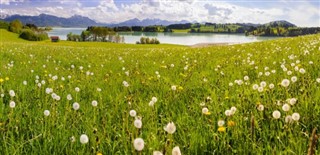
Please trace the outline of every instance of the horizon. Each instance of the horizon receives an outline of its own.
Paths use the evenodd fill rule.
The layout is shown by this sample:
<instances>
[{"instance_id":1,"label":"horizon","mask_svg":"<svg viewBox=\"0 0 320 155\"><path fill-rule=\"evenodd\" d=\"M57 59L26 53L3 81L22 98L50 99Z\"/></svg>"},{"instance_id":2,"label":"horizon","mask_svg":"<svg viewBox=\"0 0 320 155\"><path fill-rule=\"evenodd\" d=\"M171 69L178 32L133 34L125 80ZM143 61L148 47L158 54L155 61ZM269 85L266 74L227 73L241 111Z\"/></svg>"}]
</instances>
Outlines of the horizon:
<instances>
[{"instance_id":1,"label":"horizon","mask_svg":"<svg viewBox=\"0 0 320 155\"><path fill-rule=\"evenodd\" d=\"M2 15L22 15L35 16L44 14L67 18L77 15L87 17L99 23L108 23L112 24L119 23L136 18L140 20L149 19L156 19L179 22L183 20L191 22L197 22L201 23L205 22L218 23L249 23L262 24L274 21L284 20L294 24L300 27L320 27L320 14L318 9L320 6L320 2L316 0L296 0L292 1L284 0L265 0L261 1L249 0L234 1L228 0L214 0L210 1L200 0L153 0L149 1L145 0L94 0L90 1L84 0L65 0L61 1L51 0L2 0L0 3L1 7L0 11Z\"/></svg>"}]
</instances>

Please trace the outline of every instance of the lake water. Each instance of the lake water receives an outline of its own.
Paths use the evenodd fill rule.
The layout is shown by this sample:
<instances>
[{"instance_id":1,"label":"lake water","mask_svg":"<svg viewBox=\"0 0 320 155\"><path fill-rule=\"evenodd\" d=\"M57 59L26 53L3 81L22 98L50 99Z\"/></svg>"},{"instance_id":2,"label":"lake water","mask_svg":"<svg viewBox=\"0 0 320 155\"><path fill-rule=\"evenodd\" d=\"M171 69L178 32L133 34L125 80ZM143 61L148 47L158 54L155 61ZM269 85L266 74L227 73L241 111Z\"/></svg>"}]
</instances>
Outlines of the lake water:
<instances>
[{"instance_id":1,"label":"lake water","mask_svg":"<svg viewBox=\"0 0 320 155\"><path fill-rule=\"evenodd\" d=\"M260 41L274 39L278 37L268 37L250 36L246 36L243 34L224 34L202 33L153 33L147 32L149 33L136 32L124 33L122 32L118 34L123 37L124 35L125 43L134 44L138 41L139 41L141 36L152 38L157 38L160 42L161 43L176 44L185 45L192 45L200 43L244 43ZM53 30L49 32L48 33L49 36L59 36L61 40L66 40L66 37L69 32L71 32L74 34L81 34L82 31L86 29L87 28L53 28Z\"/></svg>"}]
</instances>

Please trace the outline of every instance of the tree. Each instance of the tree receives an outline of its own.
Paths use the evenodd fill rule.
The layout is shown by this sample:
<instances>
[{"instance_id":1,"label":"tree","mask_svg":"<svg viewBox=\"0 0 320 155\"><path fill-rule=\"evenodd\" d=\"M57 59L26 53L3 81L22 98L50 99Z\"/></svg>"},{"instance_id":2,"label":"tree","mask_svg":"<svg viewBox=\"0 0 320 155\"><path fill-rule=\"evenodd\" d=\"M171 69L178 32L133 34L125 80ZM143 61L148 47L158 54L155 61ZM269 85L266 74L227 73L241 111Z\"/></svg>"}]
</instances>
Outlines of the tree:
<instances>
[{"instance_id":1,"label":"tree","mask_svg":"<svg viewBox=\"0 0 320 155\"><path fill-rule=\"evenodd\" d=\"M16 33L20 33L23 27L23 25L20 20L15 20L11 22L9 26L9 31Z\"/></svg>"}]
</instances>

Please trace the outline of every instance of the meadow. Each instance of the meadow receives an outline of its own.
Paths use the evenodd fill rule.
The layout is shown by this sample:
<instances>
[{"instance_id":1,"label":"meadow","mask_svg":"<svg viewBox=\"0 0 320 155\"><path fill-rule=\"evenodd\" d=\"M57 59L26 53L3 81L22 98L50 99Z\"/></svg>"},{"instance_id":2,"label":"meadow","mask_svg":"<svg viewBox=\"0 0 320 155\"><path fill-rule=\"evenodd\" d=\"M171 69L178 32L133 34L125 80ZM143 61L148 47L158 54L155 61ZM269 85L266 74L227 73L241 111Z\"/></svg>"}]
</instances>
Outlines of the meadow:
<instances>
[{"instance_id":1,"label":"meadow","mask_svg":"<svg viewBox=\"0 0 320 155\"><path fill-rule=\"evenodd\" d=\"M313 35L229 46L217 46L202 48L194 48L172 45L130 45L106 43L79 43L62 41L58 43L51 43L50 41L32 42L21 40L14 34L0 29L0 96L0 154L97 154L102 155L123 154L188 154L192 155L207 154L306 154L313 149L315 154L319 154L320 141L315 139L319 136L320 116L320 35ZM317 128L317 132L311 132Z\"/></svg>"}]
</instances>

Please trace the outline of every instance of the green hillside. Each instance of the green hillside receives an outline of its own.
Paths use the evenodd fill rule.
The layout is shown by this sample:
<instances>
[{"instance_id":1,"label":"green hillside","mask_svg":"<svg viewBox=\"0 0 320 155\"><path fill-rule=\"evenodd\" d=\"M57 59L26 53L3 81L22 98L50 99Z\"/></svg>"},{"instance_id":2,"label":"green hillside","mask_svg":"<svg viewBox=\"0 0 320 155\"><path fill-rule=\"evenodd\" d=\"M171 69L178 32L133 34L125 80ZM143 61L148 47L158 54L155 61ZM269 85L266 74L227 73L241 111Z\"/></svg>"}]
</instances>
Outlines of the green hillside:
<instances>
[{"instance_id":1,"label":"green hillside","mask_svg":"<svg viewBox=\"0 0 320 155\"><path fill-rule=\"evenodd\" d=\"M21 40L14 34L1 30L0 71L0 154L101 154L105 155L118 154L151 154L156 150L166 154L171 154L174 147L178 146L184 155L204 154L308 154L309 139L314 139L315 154L319 154L319 140L315 140L320 131L320 35L313 35L229 46L215 46L207 48L190 48L185 46L167 45L128 45L108 43L91 43L65 42L53 43L49 41L31 42ZM135 150L139 147L133 141L138 138L142 138L145 146L141 152ZM319 129L312 135L314 128Z\"/></svg>"}]
</instances>

